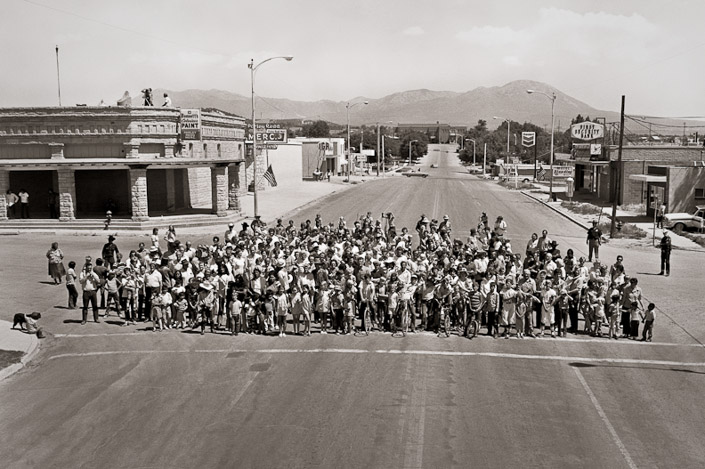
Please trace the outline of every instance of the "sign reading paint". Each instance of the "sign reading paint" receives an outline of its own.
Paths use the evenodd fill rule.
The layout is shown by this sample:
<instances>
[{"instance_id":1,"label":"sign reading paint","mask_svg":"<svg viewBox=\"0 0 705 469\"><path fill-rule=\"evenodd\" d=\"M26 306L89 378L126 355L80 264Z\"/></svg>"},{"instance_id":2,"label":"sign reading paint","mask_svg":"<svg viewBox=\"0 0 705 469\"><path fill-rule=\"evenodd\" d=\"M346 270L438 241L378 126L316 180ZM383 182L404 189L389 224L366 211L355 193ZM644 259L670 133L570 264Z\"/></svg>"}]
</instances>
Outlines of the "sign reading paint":
<instances>
[{"instance_id":1,"label":"sign reading paint","mask_svg":"<svg viewBox=\"0 0 705 469\"><path fill-rule=\"evenodd\" d=\"M571 134L573 138L580 140L592 140L602 138L604 135L604 127L600 124L592 122L588 121L574 124L571 127Z\"/></svg>"},{"instance_id":2,"label":"sign reading paint","mask_svg":"<svg viewBox=\"0 0 705 469\"><path fill-rule=\"evenodd\" d=\"M181 121L180 119L181 136L182 140L201 140L201 120L200 109L181 109Z\"/></svg>"}]
</instances>

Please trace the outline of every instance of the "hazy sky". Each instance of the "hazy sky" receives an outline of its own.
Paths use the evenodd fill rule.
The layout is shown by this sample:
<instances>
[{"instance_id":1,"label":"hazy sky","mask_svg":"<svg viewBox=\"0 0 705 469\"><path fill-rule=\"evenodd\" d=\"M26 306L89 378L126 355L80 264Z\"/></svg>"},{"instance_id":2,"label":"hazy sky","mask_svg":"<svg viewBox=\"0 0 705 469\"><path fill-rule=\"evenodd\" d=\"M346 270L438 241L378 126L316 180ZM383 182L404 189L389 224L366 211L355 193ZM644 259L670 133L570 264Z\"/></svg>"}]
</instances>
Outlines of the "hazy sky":
<instances>
[{"instance_id":1,"label":"hazy sky","mask_svg":"<svg viewBox=\"0 0 705 469\"><path fill-rule=\"evenodd\" d=\"M666 116L704 116L705 34L701 33L705 9L704 0L513 0L364 0L360 1L308 0L205 0L193 1L141 0L0 0L0 40L0 107L53 105L57 103L55 44L60 47L62 104L96 104L102 99L112 103L127 89L136 97L142 87L176 89L223 89L250 96L249 58L258 60L277 55L295 55L293 62L274 61L263 66L257 75L256 92L263 97L283 97L299 100L347 100L360 95L375 99L394 92L423 88L464 92L480 86L498 86L517 79L541 80L597 108L618 111L621 93L627 95L627 112Z\"/></svg>"}]
</instances>

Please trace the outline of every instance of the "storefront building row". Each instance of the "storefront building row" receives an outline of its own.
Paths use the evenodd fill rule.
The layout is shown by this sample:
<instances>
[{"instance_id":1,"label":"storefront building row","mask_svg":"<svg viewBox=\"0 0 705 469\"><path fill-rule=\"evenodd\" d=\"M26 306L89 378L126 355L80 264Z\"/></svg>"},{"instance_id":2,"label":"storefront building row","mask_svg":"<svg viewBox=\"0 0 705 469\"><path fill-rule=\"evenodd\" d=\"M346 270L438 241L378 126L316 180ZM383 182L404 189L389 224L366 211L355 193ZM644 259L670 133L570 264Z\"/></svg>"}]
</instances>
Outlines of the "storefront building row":
<instances>
[{"instance_id":1,"label":"storefront building row","mask_svg":"<svg viewBox=\"0 0 705 469\"><path fill-rule=\"evenodd\" d=\"M602 157L596 158L578 153L556 155L556 162L573 165L575 169L575 190L580 193L590 195L597 201L604 204L611 203L614 199L614 186L618 187L617 201L619 205L643 204L647 205L647 213L652 216L651 199L659 186L668 212L691 211L694 207L705 203L705 153L702 148L689 146L635 146L623 146L622 163L617 162L617 147L609 147ZM621 182L616 185L618 176Z\"/></svg>"},{"instance_id":2,"label":"storefront building row","mask_svg":"<svg viewBox=\"0 0 705 469\"><path fill-rule=\"evenodd\" d=\"M97 107L60 108L24 108L0 109L0 189L4 195L9 190L17 194L24 189L30 196L30 213L32 218L48 218L52 215L63 222L80 218L102 218L109 209L116 218L130 218L136 221L148 220L150 216L185 215L199 213L211 213L220 216L240 209L240 198L246 191L244 149L244 119L214 110L204 111L196 109ZM0 221L16 214L14 209L7 206L5 197L0 197Z\"/></svg>"}]
</instances>

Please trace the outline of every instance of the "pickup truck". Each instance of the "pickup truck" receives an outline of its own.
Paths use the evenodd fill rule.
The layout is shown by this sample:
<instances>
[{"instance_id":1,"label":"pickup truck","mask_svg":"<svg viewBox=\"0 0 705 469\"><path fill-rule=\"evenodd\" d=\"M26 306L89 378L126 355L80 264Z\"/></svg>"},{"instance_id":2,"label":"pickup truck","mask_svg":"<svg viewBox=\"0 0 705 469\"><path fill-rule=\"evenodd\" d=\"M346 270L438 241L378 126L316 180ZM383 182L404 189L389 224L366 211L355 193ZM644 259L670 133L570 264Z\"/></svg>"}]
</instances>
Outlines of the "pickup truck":
<instances>
[{"instance_id":1,"label":"pickup truck","mask_svg":"<svg viewBox=\"0 0 705 469\"><path fill-rule=\"evenodd\" d=\"M669 213L664 216L664 227L672 230L676 232L684 231L689 228L694 229L700 229L703 225L705 217L705 206L696 206L696 207L693 213Z\"/></svg>"}]
</instances>

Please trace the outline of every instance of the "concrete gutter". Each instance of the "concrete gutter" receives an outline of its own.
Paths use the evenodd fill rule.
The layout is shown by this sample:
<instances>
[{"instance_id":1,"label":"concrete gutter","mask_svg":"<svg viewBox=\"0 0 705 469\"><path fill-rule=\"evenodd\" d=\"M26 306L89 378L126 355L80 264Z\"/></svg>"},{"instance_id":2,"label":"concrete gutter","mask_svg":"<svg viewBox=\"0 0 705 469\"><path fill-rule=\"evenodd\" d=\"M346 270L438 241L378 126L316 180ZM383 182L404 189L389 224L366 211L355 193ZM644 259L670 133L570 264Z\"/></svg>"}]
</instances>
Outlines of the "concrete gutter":
<instances>
[{"instance_id":1,"label":"concrete gutter","mask_svg":"<svg viewBox=\"0 0 705 469\"><path fill-rule=\"evenodd\" d=\"M526 191L519 191L524 195L533 200L541 204L584 229L587 230L591 228L586 224L565 212L557 208L550 205L546 202L536 197L532 194Z\"/></svg>"},{"instance_id":2,"label":"concrete gutter","mask_svg":"<svg viewBox=\"0 0 705 469\"><path fill-rule=\"evenodd\" d=\"M30 362L38 352L40 347L40 341L36 335L24 334L25 342L20 351L25 352L20 362L7 367L0 370L0 381L4 380L24 368L26 364ZM5 337L9 334L22 334L15 330L11 330L11 323L4 321L0 321L0 331L0 338ZM8 349L12 350L20 347L11 347ZM5 349L1 343L0 348ZM2 340L3 344L6 340Z\"/></svg>"}]
</instances>

